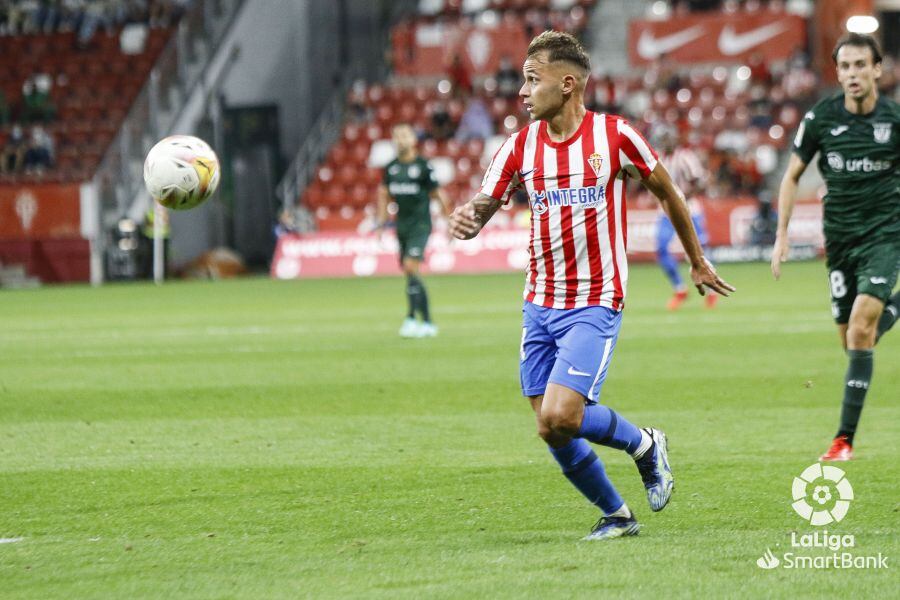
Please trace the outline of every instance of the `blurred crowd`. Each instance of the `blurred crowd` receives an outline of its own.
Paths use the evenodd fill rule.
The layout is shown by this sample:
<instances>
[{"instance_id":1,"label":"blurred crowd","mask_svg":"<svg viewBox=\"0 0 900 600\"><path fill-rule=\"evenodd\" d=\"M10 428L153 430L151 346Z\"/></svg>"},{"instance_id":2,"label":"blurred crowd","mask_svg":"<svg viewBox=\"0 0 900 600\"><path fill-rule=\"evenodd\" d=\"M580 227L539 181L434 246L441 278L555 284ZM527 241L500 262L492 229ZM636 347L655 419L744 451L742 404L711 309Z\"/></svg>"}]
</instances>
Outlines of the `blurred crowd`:
<instances>
[{"instance_id":1,"label":"blurred crowd","mask_svg":"<svg viewBox=\"0 0 900 600\"><path fill-rule=\"evenodd\" d=\"M115 38L123 54L138 54L143 51L149 28L170 27L189 8L193 0L0 0L0 37L27 36L31 39L39 35L68 34L65 39L75 41L59 45L60 35L54 37L55 43L44 46L64 60L68 52L81 53L95 51L97 46L109 47L108 38L94 40L99 31ZM57 145L53 134L66 129L66 123L57 123L59 101L65 109L66 96L61 92L70 81L68 74L60 72L60 60L55 60L56 76L39 68L29 75L20 68L9 70L4 86L0 86L0 176L41 175L57 166ZM63 154L70 149L63 143ZM12 65L3 60L0 66Z\"/></svg>"},{"instance_id":2,"label":"blurred crowd","mask_svg":"<svg viewBox=\"0 0 900 600\"><path fill-rule=\"evenodd\" d=\"M27 132L19 125L14 125L5 143L0 150L0 174L15 174L19 173L34 174L40 174L54 165L55 145L53 138L41 125L36 124Z\"/></svg>"},{"instance_id":3,"label":"blurred crowd","mask_svg":"<svg viewBox=\"0 0 900 600\"><path fill-rule=\"evenodd\" d=\"M0 0L0 35L13 35L75 31L80 44L88 44L97 30L104 29L109 33L127 24L136 23L148 24L152 27L167 27L173 25L194 0Z\"/></svg>"},{"instance_id":4,"label":"blurred crowd","mask_svg":"<svg viewBox=\"0 0 900 600\"><path fill-rule=\"evenodd\" d=\"M585 103L591 110L621 115L630 120L652 141L658 130L675 128L682 146L693 150L710 172L703 194L707 198L763 197L773 185L766 179L780 171L780 161L802 116L824 91L805 51L798 48L788 60L770 63L755 55L743 66L678 66L663 56L646 70L615 76L604 74L602 65L596 65L585 92ZM522 83L520 69L507 55L503 57L495 74L476 79L457 54L448 59L444 77L437 83L435 97L424 105L424 109L412 122L421 140L467 142L474 139L486 140L497 134L508 135L529 122L517 94ZM349 95L351 121L362 125L377 116L363 86ZM882 93L895 98L900 97L900 67L887 56L881 83Z\"/></svg>"},{"instance_id":5,"label":"blurred crowd","mask_svg":"<svg viewBox=\"0 0 900 600\"><path fill-rule=\"evenodd\" d=\"M53 136L41 125L55 120L56 108L51 98L52 78L46 74L35 74L25 80L20 107L11 107L0 89L0 127L4 128L13 123L8 135L0 150L0 174L38 174L54 166L55 144ZM22 124L30 126L27 132ZM17 116L17 122L11 119Z\"/></svg>"}]
</instances>

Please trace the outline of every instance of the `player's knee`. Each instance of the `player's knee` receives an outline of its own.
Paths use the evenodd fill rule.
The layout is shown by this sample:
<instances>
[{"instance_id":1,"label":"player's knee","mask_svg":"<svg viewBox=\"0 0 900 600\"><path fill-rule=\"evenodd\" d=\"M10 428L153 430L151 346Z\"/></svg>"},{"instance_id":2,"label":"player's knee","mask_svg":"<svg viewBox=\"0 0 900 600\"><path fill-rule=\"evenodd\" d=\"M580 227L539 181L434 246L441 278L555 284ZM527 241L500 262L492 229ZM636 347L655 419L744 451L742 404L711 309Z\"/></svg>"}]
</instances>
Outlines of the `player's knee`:
<instances>
[{"instance_id":1,"label":"player's knee","mask_svg":"<svg viewBox=\"0 0 900 600\"><path fill-rule=\"evenodd\" d=\"M573 411L562 405L546 405L542 407L541 416L541 420L549 429L552 434L571 436L577 434L580 427L579 416L576 411Z\"/></svg>"},{"instance_id":2,"label":"player's knee","mask_svg":"<svg viewBox=\"0 0 900 600\"><path fill-rule=\"evenodd\" d=\"M848 327L846 339L846 347L853 349L860 349L871 348L874 344L876 332L876 323L860 322L862 323L853 323Z\"/></svg>"},{"instance_id":3,"label":"player's knee","mask_svg":"<svg viewBox=\"0 0 900 600\"><path fill-rule=\"evenodd\" d=\"M402 267L404 272L408 276L413 276L417 275L419 270L417 261L411 259L407 259L403 261Z\"/></svg>"},{"instance_id":4,"label":"player's knee","mask_svg":"<svg viewBox=\"0 0 900 600\"><path fill-rule=\"evenodd\" d=\"M537 432L539 437L545 442L549 444L554 440L556 436L550 426L540 418L537 421Z\"/></svg>"}]
</instances>

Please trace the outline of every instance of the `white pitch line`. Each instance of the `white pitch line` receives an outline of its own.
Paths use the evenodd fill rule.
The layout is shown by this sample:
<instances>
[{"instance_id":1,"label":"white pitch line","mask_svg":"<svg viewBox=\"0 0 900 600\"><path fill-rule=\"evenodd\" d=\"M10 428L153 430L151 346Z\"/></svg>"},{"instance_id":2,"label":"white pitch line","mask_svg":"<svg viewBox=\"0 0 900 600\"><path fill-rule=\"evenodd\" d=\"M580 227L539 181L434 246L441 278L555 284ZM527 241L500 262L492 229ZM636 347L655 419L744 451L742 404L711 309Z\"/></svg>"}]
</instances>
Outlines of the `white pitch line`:
<instances>
[{"instance_id":1,"label":"white pitch line","mask_svg":"<svg viewBox=\"0 0 900 600\"><path fill-rule=\"evenodd\" d=\"M24 538L22 537L18 537L14 538L0 538L0 544L16 543L17 542L24 540Z\"/></svg>"}]
</instances>

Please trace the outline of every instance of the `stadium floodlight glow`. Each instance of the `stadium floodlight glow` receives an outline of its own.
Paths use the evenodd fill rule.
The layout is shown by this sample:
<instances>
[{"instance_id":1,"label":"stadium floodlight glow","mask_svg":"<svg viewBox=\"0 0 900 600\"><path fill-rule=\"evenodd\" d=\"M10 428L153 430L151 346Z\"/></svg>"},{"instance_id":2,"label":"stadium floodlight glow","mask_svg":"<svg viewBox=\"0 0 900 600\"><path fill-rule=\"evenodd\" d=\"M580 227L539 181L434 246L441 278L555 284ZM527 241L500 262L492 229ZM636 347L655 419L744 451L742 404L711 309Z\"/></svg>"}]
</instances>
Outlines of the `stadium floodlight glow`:
<instances>
[{"instance_id":1,"label":"stadium floodlight glow","mask_svg":"<svg viewBox=\"0 0 900 600\"><path fill-rule=\"evenodd\" d=\"M853 33L870 34L878 30L879 26L879 22L876 17L868 15L856 15L848 18L846 25L846 30Z\"/></svg>"},{"instance_id":2,"label":"stadium floodlight glow","mask_svg":"<svg viewBox=\"0 0 900 600\"><path fill-rule=\"evenodd\" d=\"M652 17L657 18L662 18L667 17L670 13L670 9L669 5L666 1L662 0L656 0L650 7L650 13Z\"/></svg>"}]
</instances>

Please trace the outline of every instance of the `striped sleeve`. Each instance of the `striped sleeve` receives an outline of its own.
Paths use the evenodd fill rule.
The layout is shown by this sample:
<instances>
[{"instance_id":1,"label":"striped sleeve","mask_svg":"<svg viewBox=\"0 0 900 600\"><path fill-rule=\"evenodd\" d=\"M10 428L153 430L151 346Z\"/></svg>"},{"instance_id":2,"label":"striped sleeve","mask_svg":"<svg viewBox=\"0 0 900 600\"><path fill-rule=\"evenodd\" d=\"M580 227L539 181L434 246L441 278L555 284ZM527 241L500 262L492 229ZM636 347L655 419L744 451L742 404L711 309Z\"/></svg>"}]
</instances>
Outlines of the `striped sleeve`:
<instances>
[{"instance_id":1,"label":"striped sleeve","mask_svg":"<svg viewBox=\"0 0 900 600\"><path fill-rule=\"evenodd\" d=\"M634 175L635 170L641 179L648 177L658 162L658 154L641 135L625 120L617 120L617 132L619 136L619 145L622 162L622 168Z\"/></svg>"},{"instance_id":2,"label":"striped sleeve","mask_svg":"<svg viewBox=\"0 0 900 600\"><path fill-rule=\"evenodd\" d=\"M517 134L512 134L497 151L485 173L479 192L504 203L508 199L508 195L514 187L519 167L515 151Z\"/></svg>"}]
</instances>

